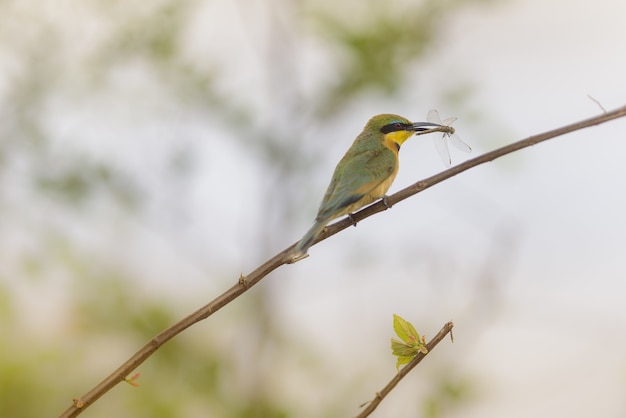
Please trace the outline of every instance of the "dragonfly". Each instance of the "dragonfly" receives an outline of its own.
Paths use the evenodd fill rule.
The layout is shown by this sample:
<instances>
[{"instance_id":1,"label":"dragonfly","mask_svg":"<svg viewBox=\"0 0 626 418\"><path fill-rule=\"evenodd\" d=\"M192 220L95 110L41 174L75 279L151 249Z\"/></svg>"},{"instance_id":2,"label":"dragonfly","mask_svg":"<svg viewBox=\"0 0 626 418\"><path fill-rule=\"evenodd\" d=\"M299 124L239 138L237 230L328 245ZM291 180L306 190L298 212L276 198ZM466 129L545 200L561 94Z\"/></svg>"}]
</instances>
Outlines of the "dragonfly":
<instances>
[{"instance_id":1,"label":"dragonfly","mask_svg":"<svg viewBox=\"0 0 626 418\"><path fill-rule=\"evenodd\" d=\"M441 126L442 127L447 127L447 130L441 130L441 136L437 135L433 138L435 146L445 166L450 168L451 160L448 145L448 140L457 148L464 152L470 153L472 148L465 143L456 135L455 130L451 126L452 123L458 119L456 117L452 117L442 120L439 115L438 111L433 109L428 112L427 117L427 121Z\"/></svg>"}]
</instances>

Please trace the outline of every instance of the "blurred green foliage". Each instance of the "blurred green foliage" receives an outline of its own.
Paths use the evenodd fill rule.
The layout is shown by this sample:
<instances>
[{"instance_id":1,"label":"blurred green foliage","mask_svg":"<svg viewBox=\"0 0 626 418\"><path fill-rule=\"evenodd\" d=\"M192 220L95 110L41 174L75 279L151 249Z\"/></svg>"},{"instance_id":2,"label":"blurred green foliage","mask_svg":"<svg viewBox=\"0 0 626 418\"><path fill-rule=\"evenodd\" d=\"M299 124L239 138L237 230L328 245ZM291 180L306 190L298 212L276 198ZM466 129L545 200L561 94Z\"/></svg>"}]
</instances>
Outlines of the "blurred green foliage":
<instances>
[{"instance_id":1,"label":"blurred green foliage","mask_svg":"<svg viewBox=\"0 0 626 418\"><path fill-rule=\"evenodd\" d=\"M476 394L477 390L471 386L474 384L467 378L460 379L448 373L442 373L437 383L433 385L432 394L426 398L422 405L422 409L424 418L440 418L446 416L456 408L470 400Z\"/></svg>"},{"instance_id":2,"label":"blurred green foliage","mask_svg":"<svg viewBox=\"0 0 626 418\"><path fill-rule=\"evenodd\" d=\"M122 71L139 71L138 83L149 78L161 92L160 101L172 107L203 114L252 150L271 178L284 182L281 192L296 190L314 156L297 151L301 145L291 140L293 133L341 115L341 109L371 93L385 98L396 94L407 79L406 65L420 60L448 15L478 0L406 2L352 2L366 12L349 17L332 2L259 2L263 12L246 21L245 2L234 2L250 38L262 27L279 27L297 49L307 39L316 38L334 75L308 95L295 91L296 77L286 80L295 59L286 49L279 60L261 58L248 71L267 73L269 100L261 104L246 90L223 89L230 76L221 56L195 56L187 50L188 43L216 43L224 40L194 38L188 31L190 26L234 25L206 12L199 23L193 19L212 2L161 0L157 2L74 1L44 6L23 0L3 2L0 25L0 267L0 415L4 417L55 416L141 345L195 306L181 311L162 297L142 295L141 274L106 254L81 250L85 233L100 234L115 227L119 217L141 220L147 215L146 200L155 191L180 199L180 185L174 172L183 177L193 175L194 149L180 148L162 168L167 174L147 181L136 173L143 160L121 160L105 153L96 158L81 151L88 141L62 123L64 119L93 102L106 102L108 90ZM122 384L88 410L84 417L292 417L317 416L313 410L304 414L293 400L283 399L262 386L274 372L271 368L242 371L238 355L257 356L273 339L272 350L289 350L293 348L276 329L262 289L253 296L255 315L245 315L246 327L265 330L237 340L236 350L224 342L220 326L174 339L142 366L139 389ZM128 116L147 125L156 124L166 111L150 108L153 99L133 97L132 106L146 105L145 114L128 108ZM271 221L288 205L269 180L265 201L258 204ZM102 114L101 141L113 140L120 132L106 131L107 124L124 114L122 103L114 103ZM48 288L63 289L49 299L60 298L62 303L31 304L30 293L49 294ZM264 241L275 224L259 225L258 235ZM242 45L224 46L233 55L251 52ZM255 390L237 388L243 378L257 383ZM40 318L58 315L52 329ZM286 39L267 36L267 46ZM433 408L425 416L439 416ZM337 410L333 404L320 409Z\"/></svg>"}]
</instances>

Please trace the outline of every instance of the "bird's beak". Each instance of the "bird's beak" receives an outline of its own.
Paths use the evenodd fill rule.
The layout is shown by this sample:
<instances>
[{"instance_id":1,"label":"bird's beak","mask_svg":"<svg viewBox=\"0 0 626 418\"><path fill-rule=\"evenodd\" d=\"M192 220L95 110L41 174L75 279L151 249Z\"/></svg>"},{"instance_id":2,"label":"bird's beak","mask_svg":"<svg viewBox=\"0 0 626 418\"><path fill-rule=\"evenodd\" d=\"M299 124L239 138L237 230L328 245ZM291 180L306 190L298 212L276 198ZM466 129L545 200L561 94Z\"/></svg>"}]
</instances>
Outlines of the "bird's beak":
<instances>
[{"instance_id":1,"label":"bird's beak","mask_svg":"<svg viewBox=\"0 0 626 418\"><path fill-rule=\"evenodd\" d=\"M413 123L410 127L409 130L417 132L424 131L437 127L442 126L439 124L428 122L415 122L417 123Z\"/></svg>"}]
</instances>

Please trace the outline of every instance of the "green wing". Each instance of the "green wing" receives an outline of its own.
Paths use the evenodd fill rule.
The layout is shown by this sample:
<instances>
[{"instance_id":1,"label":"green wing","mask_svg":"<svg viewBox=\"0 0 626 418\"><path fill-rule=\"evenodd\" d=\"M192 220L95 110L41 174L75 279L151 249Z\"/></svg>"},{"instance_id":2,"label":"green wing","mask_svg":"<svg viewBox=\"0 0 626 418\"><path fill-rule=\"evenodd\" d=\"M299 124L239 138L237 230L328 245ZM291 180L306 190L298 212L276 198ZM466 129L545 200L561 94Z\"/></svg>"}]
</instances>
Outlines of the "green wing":
<instances>
[{"instance_id":1,"label":"green wing","mask_svg":"<svg viewBox=\"0 0 626 418\"><path fill-rule=\"evenodd\" d=\"M369 149L361 152L349 150L337 166L318 211L317 219L331 219L346 214L342 210L359 201L392 175L396 168L397 158L393 151L382 146L376 150Z\"/></svg>"}]
</instances>

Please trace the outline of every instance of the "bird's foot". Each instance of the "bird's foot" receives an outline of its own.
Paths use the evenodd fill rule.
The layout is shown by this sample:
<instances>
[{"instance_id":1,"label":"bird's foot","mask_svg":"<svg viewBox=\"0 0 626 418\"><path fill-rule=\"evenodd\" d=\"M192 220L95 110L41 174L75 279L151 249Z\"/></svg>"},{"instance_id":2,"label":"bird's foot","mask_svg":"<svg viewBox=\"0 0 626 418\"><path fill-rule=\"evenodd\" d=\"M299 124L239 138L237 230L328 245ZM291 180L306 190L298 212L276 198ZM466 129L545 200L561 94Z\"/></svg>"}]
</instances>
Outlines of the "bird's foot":
<instances>
[{"instance_id":1,"label":"bird's foot","mask_svg":"<svg viewBox=\"0 0 626 418\"><path fill-rule=\"evenodd\" d=\"M382 200L383 203L387 209L391 209L392 205L388 203L387 197L388 196L384 195L381 200Z\"/></svg>"},{"instance_id":2,"label":"bird's foot","mask_svg":"<svg viewBox=\"0 0 626 418\"><path fill-rule=\"evenodd\" d=\"M293 251L293 252L288 253L286 257L284 262L287 264L293 264L310 256L307 252L297 252Z\"/></svg>"},{"instance_id":3,"label":"bird's foot","mask_svg":"<svg viewBox=\"0 0 626 418\"><path fill-rule=\"evenodd\" d=\"M348 213L348 218L349 218L353 226L355 227L357 226L357 222L354 217L352 213L350 213L349 215Z\"/></svg>"}]
</instances>

